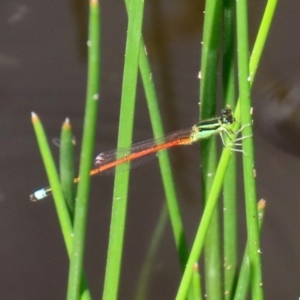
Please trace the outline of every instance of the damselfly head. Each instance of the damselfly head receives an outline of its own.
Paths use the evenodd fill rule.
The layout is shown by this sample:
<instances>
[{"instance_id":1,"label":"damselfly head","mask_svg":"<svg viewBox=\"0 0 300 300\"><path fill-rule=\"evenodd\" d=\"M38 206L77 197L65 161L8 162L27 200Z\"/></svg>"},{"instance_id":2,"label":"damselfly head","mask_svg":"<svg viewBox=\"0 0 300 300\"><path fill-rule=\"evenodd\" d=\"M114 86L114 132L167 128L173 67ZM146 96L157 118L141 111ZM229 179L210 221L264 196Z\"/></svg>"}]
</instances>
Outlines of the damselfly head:
<instances>
[{"instance_id":1,"label":"damselfly head","mask_svg":"<svg viewBox=\"0 0 300 300\"><path fill-rule=\"evenodd\" d=\"M222 115L222 116L219 117L219 119L221 122L221 123L226 125L227 124L231 124L235 122L235 119L233 115L232 116L232 112L231 108L227 107L228 108L224 109L221 111Z\"/></svg>"}]
</instances>

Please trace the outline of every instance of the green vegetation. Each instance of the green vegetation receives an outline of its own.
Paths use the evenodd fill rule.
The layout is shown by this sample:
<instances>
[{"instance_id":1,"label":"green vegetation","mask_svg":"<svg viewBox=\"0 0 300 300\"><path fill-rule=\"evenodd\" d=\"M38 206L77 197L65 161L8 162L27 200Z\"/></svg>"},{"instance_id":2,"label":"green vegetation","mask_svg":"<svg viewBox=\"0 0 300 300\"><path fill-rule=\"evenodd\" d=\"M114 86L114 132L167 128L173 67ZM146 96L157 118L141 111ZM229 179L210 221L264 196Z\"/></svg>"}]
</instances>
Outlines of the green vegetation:
<instances>
[{"instance_id":1,"label":"green vegetation","mask_svg":"<svg viewBox=\"0 0 300 300\"><path fill-rule=\"evenodd\" d=\"M216 142L214 138L201 142L202 178L203 198L205 206L190 250L188 246L175 188L176 186L167 152L163 151L159 158L162 180L165 191L166 203L149 247L149 251L136 294L136 299L147 299L147 286L150 275L152 261L159 244L162 230L169 218L171 223L180 266L182 273L182 279L178 284L176 299L202 299L202 293L206 294L208 299L246 299L250 289L253 300L263 299L260 245L259 239L264 202L258 203L255 180L253 173L254 163L254 149L252 135L252 124L250 91L278 1L274 0L268 1L251 56L249 58L247 4L247 0L227 0L223 2L213 0L206 3L202 44L201 65L200 114L202 120L217 115L218 82L222 80L223 92L223 106L229 105L235 107L236 131L242 126L247 125L241 132L242 136L243 169L248 240L241 269L239 273L237 250L237 215L236 153L226 147L218 160ZM88 83L79 175L80 179L75 202L73 178L74 176L72 134L70 125L67 120L63 126L61 142L60 178L55 166L42 125L37 115L33 114L32 119L55 203L70 262L67 299L91 299L83 273L84 251L90 188L90 171L92 167L99 97L100 51L100 26L101 22L99 4L96 0L90 0L88 56ZM154 137L164 136L158 101L142 34L142 28L144 12L144 1L140 0L126 1L128 22L119 124L118 147L122 148L131 146L133 129L137 79L140 72L147 100ZM118 298L125 233L125 226L129 181L129 162L116 169L106 268L98 271L105 273L103 300L113 300ZM224 213L221 219L216 208L224 185ZM196 265L205 249L205 273ZM201 286L200 277L205 277L206 287ZM234 96L237 88L239 97ZM233 133L231 139L237 138ZM220 58L222 69L220 73ZM220 228L224 229L222 234Z\"/></svg>"}]
</instances>

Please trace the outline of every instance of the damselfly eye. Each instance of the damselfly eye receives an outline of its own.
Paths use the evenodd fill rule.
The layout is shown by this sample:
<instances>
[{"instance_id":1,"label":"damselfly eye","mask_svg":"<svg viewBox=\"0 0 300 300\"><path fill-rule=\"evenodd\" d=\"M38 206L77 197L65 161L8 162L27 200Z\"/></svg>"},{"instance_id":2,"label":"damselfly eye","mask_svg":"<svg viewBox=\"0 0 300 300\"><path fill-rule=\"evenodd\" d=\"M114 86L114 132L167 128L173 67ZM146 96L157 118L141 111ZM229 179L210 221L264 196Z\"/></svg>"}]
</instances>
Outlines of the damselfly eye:
<instances>
[{"instance_id":1,"label":"damselfly eye","mask_svg":"<svg viewBox=\"0 0 300 300\"><path fill-rule=\"evenodd\" d=\"M222 117L220 117L221 122L224 124L232 124L235 120L232 114L232 110L229 108L225 109L223 109L222 112Z\"/></svg>"}]
</instances>

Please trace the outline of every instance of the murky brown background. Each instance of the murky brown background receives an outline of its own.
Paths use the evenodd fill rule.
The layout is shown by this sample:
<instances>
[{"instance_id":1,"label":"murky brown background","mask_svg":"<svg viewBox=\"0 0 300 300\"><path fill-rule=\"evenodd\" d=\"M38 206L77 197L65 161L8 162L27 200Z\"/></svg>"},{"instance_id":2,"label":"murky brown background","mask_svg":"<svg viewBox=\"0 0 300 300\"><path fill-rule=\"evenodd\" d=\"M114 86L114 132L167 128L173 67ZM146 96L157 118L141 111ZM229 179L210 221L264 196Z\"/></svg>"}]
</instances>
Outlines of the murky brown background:
<instances>
[{"instance_id":1,"label":"murky brown background","mask_svg":"<svg viewBox=\"0 0 300 300\"><path fill-rule=\"evenodd\" d=\"M39 203L31 203L27 195L48 184L30 121L30 112L35 111L41 118L50 140L59 136L61 125L66 116L70 118L77 141L76 153L79 157L86 82L85 31L85 7L78 1L61 1L14 0L0 4L0 251L0 291L3 299L64 299L66 291L68 260L51 198ZM297 299L300 295L300 217L299 193L300 189L300 103L298 79L300 72L300 6L299 1L280 1L253 92L258 196L267 200L267 210L262 237L262 245L266 299ZM193 125L198 120L199 64L203 4L192 1L147 1L144 32L167 132ZM120 299L133 299L139 272L164 199L157 162L153 162L132 171L129 207ZM98 136L96 152L115 148L116 142L127 17L123 1L101 1L102 19L102 70ZM86 270L94 299L101 298L111 208L113 176L99 176L93 179L87 248ZM172 163L188 236L191 243L201 214L198 200L200 195L198 145L171 150ZM150 299L173 299L180 276L171 230L168 225L157 257L150 289ZM134 142L150 138L152 134L143 93L140 87L137 100ZM251 46L255 37L264 4L259 1L250 1L251 31ZM241 245L245 240L242 192L240 201ZM53 145L53 151L57 156L58 148Z\"/></svg>"}]
</instances>

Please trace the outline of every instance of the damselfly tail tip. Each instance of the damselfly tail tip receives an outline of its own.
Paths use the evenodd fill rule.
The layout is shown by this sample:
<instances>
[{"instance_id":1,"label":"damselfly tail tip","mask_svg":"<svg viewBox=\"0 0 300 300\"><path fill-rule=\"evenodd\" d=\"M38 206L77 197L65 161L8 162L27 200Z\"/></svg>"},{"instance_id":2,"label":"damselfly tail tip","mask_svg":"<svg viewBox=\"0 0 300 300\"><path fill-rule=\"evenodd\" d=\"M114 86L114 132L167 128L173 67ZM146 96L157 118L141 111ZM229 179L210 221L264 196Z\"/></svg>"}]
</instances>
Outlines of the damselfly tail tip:
<instances>
[{"instance_id":1,"label":"damselfly tail tip","mask_svg":"<svg viewBox=\"0 0 300 300\"><path fill-rule=\"evenodd\" d=\"M41 189L37 191L30 195L30 201L35 202L39 200L43 199L49 195L47 192L47 189ZM49 189L48 191L49 192Z\"/></svg>"},{"instance_id":2,"label":"damselfly tail tip","mask_svg":"<svg viewBox=\"0 0 300 300\"><path fill-rule=\"evenodd\" d=\"M35 202L37 201L36 196L35 198L34 194L31 194L30 197L29 195L30 201Z\"/></svg>"}]
</instances>

